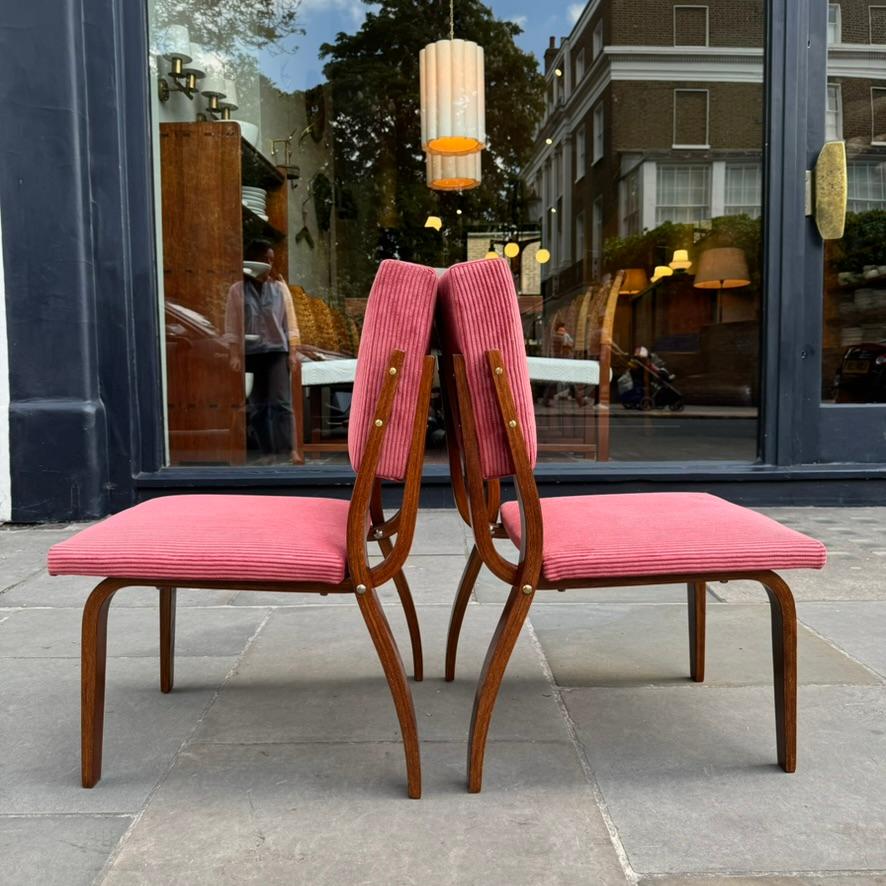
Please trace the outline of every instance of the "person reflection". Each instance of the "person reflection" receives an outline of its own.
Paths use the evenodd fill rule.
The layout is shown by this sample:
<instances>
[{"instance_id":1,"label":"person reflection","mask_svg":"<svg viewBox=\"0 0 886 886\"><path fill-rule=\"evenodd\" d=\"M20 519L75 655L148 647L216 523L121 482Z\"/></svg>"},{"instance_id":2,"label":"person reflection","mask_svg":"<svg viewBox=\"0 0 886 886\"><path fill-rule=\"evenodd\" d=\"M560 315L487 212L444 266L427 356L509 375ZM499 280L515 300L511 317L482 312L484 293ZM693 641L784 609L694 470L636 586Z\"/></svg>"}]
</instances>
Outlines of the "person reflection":
<instances>
[{"instance_id":1,"label":"person reflection","mask_svg":"<svg viewBox=\"0 0 886 886\"><path fill-rule=\"evenodd\" d=\"M543 402L545 407L552 407L552 398L563 399L571 396L570 392L574 390L576 403L580 407L585 406L584 385L578 386L567 384L553 382L546 385L543 394ZM568 332L565 323L559 322L555 327L551 343L552 357L562 359L570 359L574 357L574 339Z\"/></svg>"},{"instance_id":2,"label":"person reflection","mask_svg":"<svg viewBox=\"0 0 886 886\"><path fill-rule=\"evenodd\" d=\"M258 267L245 266L243 279L229 289L226 310L226 336L231 344L231 369L253 373L253 385L247 401L247 437L251 447L259 450L258 464L269 464L290 461L293 443L293 415L291 399L290 369L297 358L298 331L290 293L281 275L274 268L274 250L268 241L256 240L247 245L244 256L247 263L259 263ZM245 367L241 366L239 334L244 336Z\"/></svg>"}]
</instances>

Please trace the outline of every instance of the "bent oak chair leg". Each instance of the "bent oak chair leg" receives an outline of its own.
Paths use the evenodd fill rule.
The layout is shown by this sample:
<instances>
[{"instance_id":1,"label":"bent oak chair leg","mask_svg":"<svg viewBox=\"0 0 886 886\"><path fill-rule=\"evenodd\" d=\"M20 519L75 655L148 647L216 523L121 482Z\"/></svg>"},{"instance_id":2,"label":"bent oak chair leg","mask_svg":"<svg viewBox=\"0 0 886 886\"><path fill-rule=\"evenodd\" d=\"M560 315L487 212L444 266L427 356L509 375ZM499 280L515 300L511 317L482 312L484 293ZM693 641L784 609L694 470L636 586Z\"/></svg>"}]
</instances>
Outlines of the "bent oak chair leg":
<instances>
[{"instance_id":1,"label":"bent oak chair leg","mask_svg":"<svg viewBox=\"0 0 886 886\"><path fill-rule=\"evenodd\" d=\"M458 642L463 620L470 596L482 565L482 560L475 544L473 545L465 566L452 607L448 631L445 661L445 680L449 682L454 681Z\"/></svg>"},{"instance_id":2,"label":"bent oak chair leg","mask_svg":"<svg viewBox=\"0 0 886 886\"><path fill-rule=\"evenodd\" d=\"M414 799L421 798L421 767L418 734L414 707L401 657L389 625L374 589L368 588L364 593L356 595L358 604L376 649L391 691L400 726L406 760L408 796Z\"/></svg>"},{"instance_id":3,"label":"bent oak chair leg","mask_svg":"<svg viewBox=\"0 0 886 886\"><path fill-rule=\"evenodd\" d=\"M93 590L85 604L82 621L81 650L81 779L83 787L91 789L101 778L102 758L108 611L111 600L123 584L116 580L106 579Z\"/></svg>"},{"instance_id":4,"label":"bent oak chair leg","mask_svg":"<svg viewBox=\"0 0 886 886\"><path fill-rule=\"evenodd\" d=\"M394 581L404 612L409 632L413 661L414 680L420 683L423 679L423 657L421 636L419 623L414 603L408 583L401 569L394 577ZM393 545L389 538L381 538L378 542L382 554L386 557L392 553Z\"/></svg>"},{"instance_id":5,"label":"bent oak chair leg","mask_svg":"<svg viewBox=\"0 0 886 886\"><path fill-rule=\"evenodd\" d=\"M506 667L532 602L535 593L524 593L520 584L513 586L488 649L477 687L471 721L468 745L468 791L475 794L481 790L486 740L496 699Z\"/></svg>"},{"instance_id":6,"label":"bent oak chair leg","mask_svg":"<svg viewBox=\"0 0 886 886\"><path fill-rule=\"evenodd\" d=\"M796 612L793 596L786 582L774 573L770 573L761 581L770 600L773 656L775 710L778 763L785 772L792 773L796 768L797 694L797 635Z\"/></svg>"},{"instance_id":7,"label":"bent oak chair leg","mask_svg":"<svg viewBox=\"0 0 886 886\"><path fill-rule=\"evenodd\" d=\"M706 605L706 585L704 581L688 583L688 616L690 659L690 675L692 680L699 683L704 682L705 664Z\"/></svg>"},{"instance_id":8,"label":"bent oak chair leg","mask_svg":"<svg viewBox=\"0 0 886 886\"><path fill-rule=\"evenodd\" d=\"M176 604L176 587L163 586L159 588L160 640L160 685L162 693L168 693L172 691L174 683L174 656L175 634Z\"/></svg>"}]
</instances>

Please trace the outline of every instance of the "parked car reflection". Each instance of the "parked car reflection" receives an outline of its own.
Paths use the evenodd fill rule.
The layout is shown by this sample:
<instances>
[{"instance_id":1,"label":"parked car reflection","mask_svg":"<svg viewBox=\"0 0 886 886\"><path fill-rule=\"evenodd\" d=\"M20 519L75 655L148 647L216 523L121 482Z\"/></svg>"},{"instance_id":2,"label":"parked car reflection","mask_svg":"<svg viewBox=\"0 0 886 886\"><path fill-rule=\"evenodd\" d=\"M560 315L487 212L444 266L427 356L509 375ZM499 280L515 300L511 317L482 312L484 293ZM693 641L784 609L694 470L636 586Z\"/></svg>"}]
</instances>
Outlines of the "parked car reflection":
<instances>
[{"instance_id":1,"label":"parked car reflection","mask_svg":"<svg viewBox=\"0 0 886 886\"><path fill-rule=\"evenodd\" d=\"M863 342L849 347L844 353L834 380L834 400L838 403L879 403L886 402L886 340L877 342Z\"/></svg>"}]
</instances>

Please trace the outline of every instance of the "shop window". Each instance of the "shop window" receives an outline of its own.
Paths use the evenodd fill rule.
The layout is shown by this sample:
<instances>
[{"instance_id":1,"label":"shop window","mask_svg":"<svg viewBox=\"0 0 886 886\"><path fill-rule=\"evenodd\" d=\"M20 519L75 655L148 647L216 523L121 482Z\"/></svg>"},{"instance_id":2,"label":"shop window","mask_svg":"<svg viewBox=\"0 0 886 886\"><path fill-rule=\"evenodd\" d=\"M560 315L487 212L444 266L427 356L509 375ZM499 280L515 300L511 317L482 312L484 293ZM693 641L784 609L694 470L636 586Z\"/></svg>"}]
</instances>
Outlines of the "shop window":
<instances>
[{"instance_id":1,"label":"shop window","mask_svg":"<svg viewBox=\"0 0 886 886\"><path fill-rule=\"evenodd\" d=\"M708 90L698 89L676 89L674 93L674 108L673 141L674 147L708 147L708 129L709 95Z\"/></svg>"},{"instance_id":2,"label":"shop window","mask_svg":"<svg viewBox=\"0 0 886 886\"><path fill-rule=\"evenodd\" d=\"M605 118L604 107L602 102L596 105L593 111L593 163L596 163L603 158L605 149L604 132Z\"/></svg>"},{"instance_id":3,"label":"shop window","mask_svg":"<svg viewBox=\"0 0 886 886\"><path fill-rule=\"evenodd\" d=\"M868 161L853 161L848 164L848 199L847 208L850 213L861 213L877 210L886 210L886 162Z\"/></svg>"},{"instance_id":4,"label":"shop window","mask_svg":"<svg viewBox=\"0 0 886 886\"><path fill-rule=\"evenodd\" d=\"M841 86L830 83L827 87L826 128L826 139L830 141L843 139L842 103Z\"/></svg>"},{"instance_id":5,"label":"shop window","mask_svg":"<svg viewBox=\"0 0 886 886\"><path fill-rule=\"evenodd\" d=\"M584 212L579 212L575 218L575 253L574 257L576 261L581 261L584 259L586 246L585 235L585 217Z\"/></svg>"},{"instance_id":6,"label":"shop window","mask_svg":"<svg viewBox=\"0 0 886 886\"><path fill-rule=\"evenodd\" d=\"M593 205L592 228L592 250L591 275L593 279L599 279L601 275L601 269L603 249L603 197L597 197L594 201Z\"/></svg>"},{"instance_id":7,"label":"shop window","mask_svg":"<svg viewBox=\"0 0 886 886\"><path fill-rule=\"evenodd\" d=\"M674 46L707 46L709 42L709 12L707 6L699 6L679 5L674 7Z\"/></svg>"},{"instance_id":8,"label":"shop window","mask_svg":"<svg viewBox=\"0 0 886 886\"><path fill-rule=\"evenodd\" d=\"M621 188L622 202L622 233L626 235L638 233L641 227L641 206L640 177L639 170L635 169L623 179Z\"/></svg>"},{"instance_id":9,"label":"shop window","mask_svg":"<svg viewBox=\"0 0 886 886\"><path fill-rule=\"evenodd\" d=\"M828 21L827 32L828 44L840 44L842 41L841 11L839 3L830 3L828 6Z\"/></svg>"},{"instance_id":10,"label":"shop window","mask_svg":"<svg viewBox=\"0 0 886 886\"><path fill-rule=\"evenodd\" d=\"M706 165L681 165L659 164L656 173L656 225L664 222L695 223L710 217L710 167Z\"/></svg>"},{"instance_id":11,"label":"shop window","mask_svg":"<svg viewBox=\"0 0 886 886\"><path fill-rule=\"evenodd\" d=\"M596 60L602 52L604 47L603 24L603 20L601 17L595 25L592 36L592 51L593 59Z\"/></svg>"},{"instance_id":12,"label":"shop window","mask_svg":"<svg viewBox=\"0 0 886 886\"><path fill-rule=\"evenodd\" d=\"M870 43L874 44L886 44L886 6L869 6Z\"/></svg>"},{"instance_id":13,"label":"shop window","mask_svg":"<svg viewBox=\"0 0 886 886\"><path fill-rule=\"evenodd\" d=\"M729 216L742 215L758 218L761 212L761 196L762 192L761 169L758 164L728 164L726 168L724 214Z\"/></svg>"},{"instance_id":14,"label":"shop window","mask_svg":"<svg viewBox=\"0 0 886 886\"><path fill-rule=\"evenodd\" d=\"M581 48L576 55L574 66L575 75L574 80L574 86L578 86L584 77L585 71L585 52L584 48Z\"/></svg>"},{"instance_id":15,"label":"shop window","mask_svg":"<svg viewBox=\"0 0 886 886\"><path fill-rule=\"evenodd\" d=\"M586 153L586 131L583 125L575 132L575 180L578 181L584 177L587 162Z\"/></svg>"},{"instance_id":16,"label":"shop window","mask_svg":"<svg viewBox=\"0 0 886 886\"><path fill-rule=\"evenodd\" d=\"M886 88L878 87L872 87L871 92L872 136L872 143L886 146Z\"/></svg>"}]
</instances>

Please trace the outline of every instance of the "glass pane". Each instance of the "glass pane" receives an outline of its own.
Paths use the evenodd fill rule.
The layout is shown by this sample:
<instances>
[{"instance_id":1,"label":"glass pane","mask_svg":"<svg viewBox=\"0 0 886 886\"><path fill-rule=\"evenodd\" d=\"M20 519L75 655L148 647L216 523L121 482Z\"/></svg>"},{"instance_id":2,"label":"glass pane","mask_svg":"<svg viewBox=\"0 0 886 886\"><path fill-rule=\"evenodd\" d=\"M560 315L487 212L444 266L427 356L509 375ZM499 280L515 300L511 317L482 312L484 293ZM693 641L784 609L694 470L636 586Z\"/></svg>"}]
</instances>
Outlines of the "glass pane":
<instances>
[{"instance_id":1,"label":"glass pane","mask_svg":"<svg viewBox=\"0 0 886 886\"><path fill-rule=\"evenodd\" d=\"M755 460L757 453L763 122L764 2L689 4L627 0L549 5L542 10L531 0L454 0L454 32L485 48L487 141L477 188L449 191L429 186L420 130L419 51L450 33L449 3L426 3L419 21L412 0L325 2L306 0L149 0L154 148L169 459L173 465L344 463L356 353L368 294L380 259L393 257L437 267L508 251L532 366L542 460ZM428 459L445 461L439 399L435 396L429 420ZM876 168L855 179L854 201L877 201L883 183ZM850 112L845 87L831 109L834 127Z\"/></svg>"},{"instance_id":2,"label":"glass pane","mask_svg":"<svg viewBox=\"0 0 886 886\"><path fill-rule=\"evenodd\" d=\"M828 139L844 139L847 148L848 196L846 227L842 240L825 242L823 329L822 401L846 403L886 403L886 68L858 48L880 42L876 8L871 6L868 17L845 3L830 5L837 8L837 22L842 21L841 46L830 48L826 131ZM844 62L850 55L865 61L847 68Z\"/></svg>"}]
</instances>

